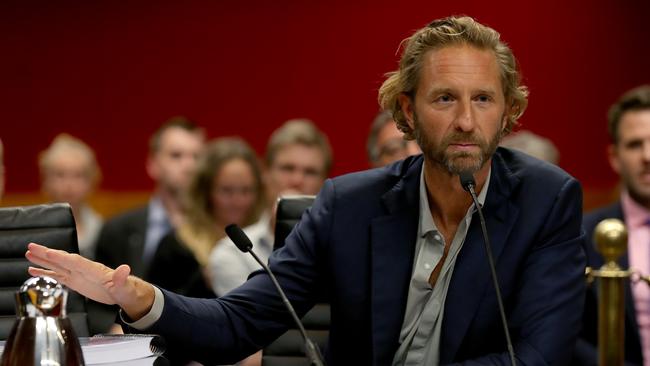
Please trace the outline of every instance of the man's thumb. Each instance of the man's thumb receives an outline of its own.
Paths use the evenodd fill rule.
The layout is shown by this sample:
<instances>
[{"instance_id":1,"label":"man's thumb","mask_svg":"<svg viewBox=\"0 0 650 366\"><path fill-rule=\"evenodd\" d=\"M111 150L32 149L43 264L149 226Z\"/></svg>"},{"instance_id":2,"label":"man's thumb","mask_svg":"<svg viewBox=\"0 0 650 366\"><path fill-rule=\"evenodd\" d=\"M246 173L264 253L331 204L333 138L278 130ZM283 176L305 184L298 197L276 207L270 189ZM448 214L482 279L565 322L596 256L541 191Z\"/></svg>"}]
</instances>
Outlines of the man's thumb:
<instances>
[{"instance_id":1,"label":"man's thumb","mask_svg":"<svg viewBox=\"0 0 650 366\"><path fill-rule=\"evenodd\" d=\"M124 264L116 268L113 274L113 282L115 287L119 288L124 286L128 277L130 273L130 268L128 265Z\"/></svg>"}]
</instances>

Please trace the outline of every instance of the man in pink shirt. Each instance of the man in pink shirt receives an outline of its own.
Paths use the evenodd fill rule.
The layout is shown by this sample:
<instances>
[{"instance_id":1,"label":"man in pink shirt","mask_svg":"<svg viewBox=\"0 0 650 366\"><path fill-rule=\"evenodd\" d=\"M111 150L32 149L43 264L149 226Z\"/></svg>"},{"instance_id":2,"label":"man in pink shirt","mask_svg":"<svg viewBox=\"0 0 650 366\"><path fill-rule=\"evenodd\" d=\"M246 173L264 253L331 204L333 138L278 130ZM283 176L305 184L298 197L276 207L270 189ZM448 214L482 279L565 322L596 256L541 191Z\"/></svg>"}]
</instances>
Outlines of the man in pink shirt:
<instances>
[{"instance_id":1,"label":"man in pink shirt","mask_svg":"<svg viewBox=\"0 0 650 366\"><path fill-rule=\"evenodd\" d=\"M622 267L631 269L643 275L650 275L650 85L645 85L626 92L610 109L608 125L611 142L608 151L610 164L622 181L620 201L610 206L599 209L584 216L583 225L587 235L588 266L599 268L603 263L603 259L594 249L592 238L594 227L604 218L619 218L625 222L628 232L628 251L618 260ZM625 357L626 365L641 365L650 366L650 286L642 282L634 282L626 289L625 338ZM595 286L591 286L587 294L582 332L576 348L576 364L587 365L597 365L597 295Z\"/></svg>"}]
</instances>

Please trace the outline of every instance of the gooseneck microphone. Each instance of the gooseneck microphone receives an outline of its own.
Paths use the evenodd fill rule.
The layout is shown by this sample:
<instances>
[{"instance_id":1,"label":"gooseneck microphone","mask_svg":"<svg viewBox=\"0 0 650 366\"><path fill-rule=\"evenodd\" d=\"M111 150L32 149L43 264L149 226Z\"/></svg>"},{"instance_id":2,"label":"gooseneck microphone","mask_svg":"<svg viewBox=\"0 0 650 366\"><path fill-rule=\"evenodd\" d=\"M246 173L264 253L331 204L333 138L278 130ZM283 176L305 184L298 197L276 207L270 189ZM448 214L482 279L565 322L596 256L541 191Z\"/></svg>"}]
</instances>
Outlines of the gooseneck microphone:
<instances>
[{"instance_id":1,"label":"gooseneck microphone","mask_svg":"<svg viewBox=\"0 0 650 366\"><path fill-rule=\"evenodd\" d=\"M488 237L486 224L482 210L482 207L478 200L475 190L476 184L472 173L468 171L462 171L459 175L461 185L471 196L479 215L485 247L491 273L492 281L495 288L502 325L506 338L507 346L512 366L516 365L515 355L510 336L501 293L496 272L494 260L492 254L490 242Z\"/></svg>"},{"instance_id":2,"label":"gooseneck microphone","mask_svg":"<svg viewBox=\"0 0 650 366\"><path fill-rule=\"evenodd\" d=\"M305 355L309 358L311 365L318 366L323 366L325 365L318 347L308 336L303 325L293 307L289 301L274 275L267 265L261 260L252 249L253 245L242 229L235 224L226 226L225 231L227 235L242 252L251 254L255 260L259 263L271 279L277 290L285 306L291 315L298 328L305 343Z\"/></svg>"}]
</instances>

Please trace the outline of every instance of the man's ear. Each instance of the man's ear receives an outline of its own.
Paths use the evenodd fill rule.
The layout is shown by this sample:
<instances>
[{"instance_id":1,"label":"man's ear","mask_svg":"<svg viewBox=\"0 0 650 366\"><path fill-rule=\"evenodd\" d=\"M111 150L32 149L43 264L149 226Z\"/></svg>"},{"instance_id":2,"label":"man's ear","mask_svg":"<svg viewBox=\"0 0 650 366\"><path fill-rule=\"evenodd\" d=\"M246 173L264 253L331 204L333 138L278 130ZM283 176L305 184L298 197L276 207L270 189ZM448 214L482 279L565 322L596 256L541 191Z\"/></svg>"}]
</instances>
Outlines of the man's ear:
<instances>
[{"instance_id":1,"label":"man's ear","mask_svg":"<svg viewBox=\"0 0 650 366\"><path fill-rule=\"evenodd\" d=\"M148 175L152 180L157 181L159 176L160 176L159 169L156 159L156 157L150 154L147 158L145 166Z\"/></svg>"},{"instance_id":2,"label":"man's ear","mask_svg":"<svg viewBox=\"0 0 650 366\"><path fill-rule=\"evenodd\" d=\"M508 110L504 115L502 119L501 132L505 131L508 125L509 119L510 114Z\"/></svg>"},{"instance_id":3,"label":"man's ear","mask_svg":"<svg viewBox=\"0 0 650 366\"><path fill-rule=\"evenodd\" d=\"M402 113L406 119L407 123L411 129L415 129L414 122L414 104L411 97L404 93L401 93L398 97L398 99Z\"/></svg>"},{"instance_id":4,"label":"man's ear","mask_svg":"<svg viewBox=\"0 0 650 366\"><path fill-rule=\"evenodd\" d=\"M506 107L504 113L502 117L501 131L503 132L507 129L510 117L514 115L518 112L516 110L518 107L514 105L515 104L511 101L506 103Z\"/></svg>"},{"instance_id":5,"label":"man's ear","mask_svg":"<svg viewBox=\"0 0 650 366\"><path fill-rule=\"evenodd\" d=\"M607 149L608 160L612 169L618 174L620 175L620 161L618 155L617 146L614 144L610 144Z\"/></svg>"}]
</instances>

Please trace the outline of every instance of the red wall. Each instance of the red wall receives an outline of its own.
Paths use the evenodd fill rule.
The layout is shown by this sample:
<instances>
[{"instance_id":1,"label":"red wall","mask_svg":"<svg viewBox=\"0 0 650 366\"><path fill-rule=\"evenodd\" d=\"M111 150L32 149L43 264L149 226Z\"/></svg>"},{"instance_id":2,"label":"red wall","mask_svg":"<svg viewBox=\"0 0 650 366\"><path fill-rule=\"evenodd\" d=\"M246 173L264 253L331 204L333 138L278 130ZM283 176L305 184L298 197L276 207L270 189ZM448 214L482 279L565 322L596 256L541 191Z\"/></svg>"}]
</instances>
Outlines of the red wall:
<instances>
[{"instance_id":1,"label":"red wall","mask_svg":"<svg viewBox=\"0 0 650 366\"><path fill-rule=\"evenodd\" d=\"M415 29L435 18L453 14L468 14L500 31L517 55L531 93L530 106L521 121L525 127L554 140L561 151L561 166L590 187L607 187L616 181L605 160L607 107L626 89L650 81L650 55L648 23L649 1L541 1L537 2L443 1L247 1L5 1L0 4L0 96L2 108L0 135L5 144L9 193L38 190L37 155L57 133L67 132L86 140L95 148L104 173L103 190L144 190L152 186L143 169L148 136L163 121L172 115L186 115L206 126L209 136L241 135L262 154L268 134L289 117L311 117L331 138L335 155L334 175L367 167L364 146L368 127L377 109L376 92L385 72L396 68L398 43Z\"/></svg>"}]
</instances>

